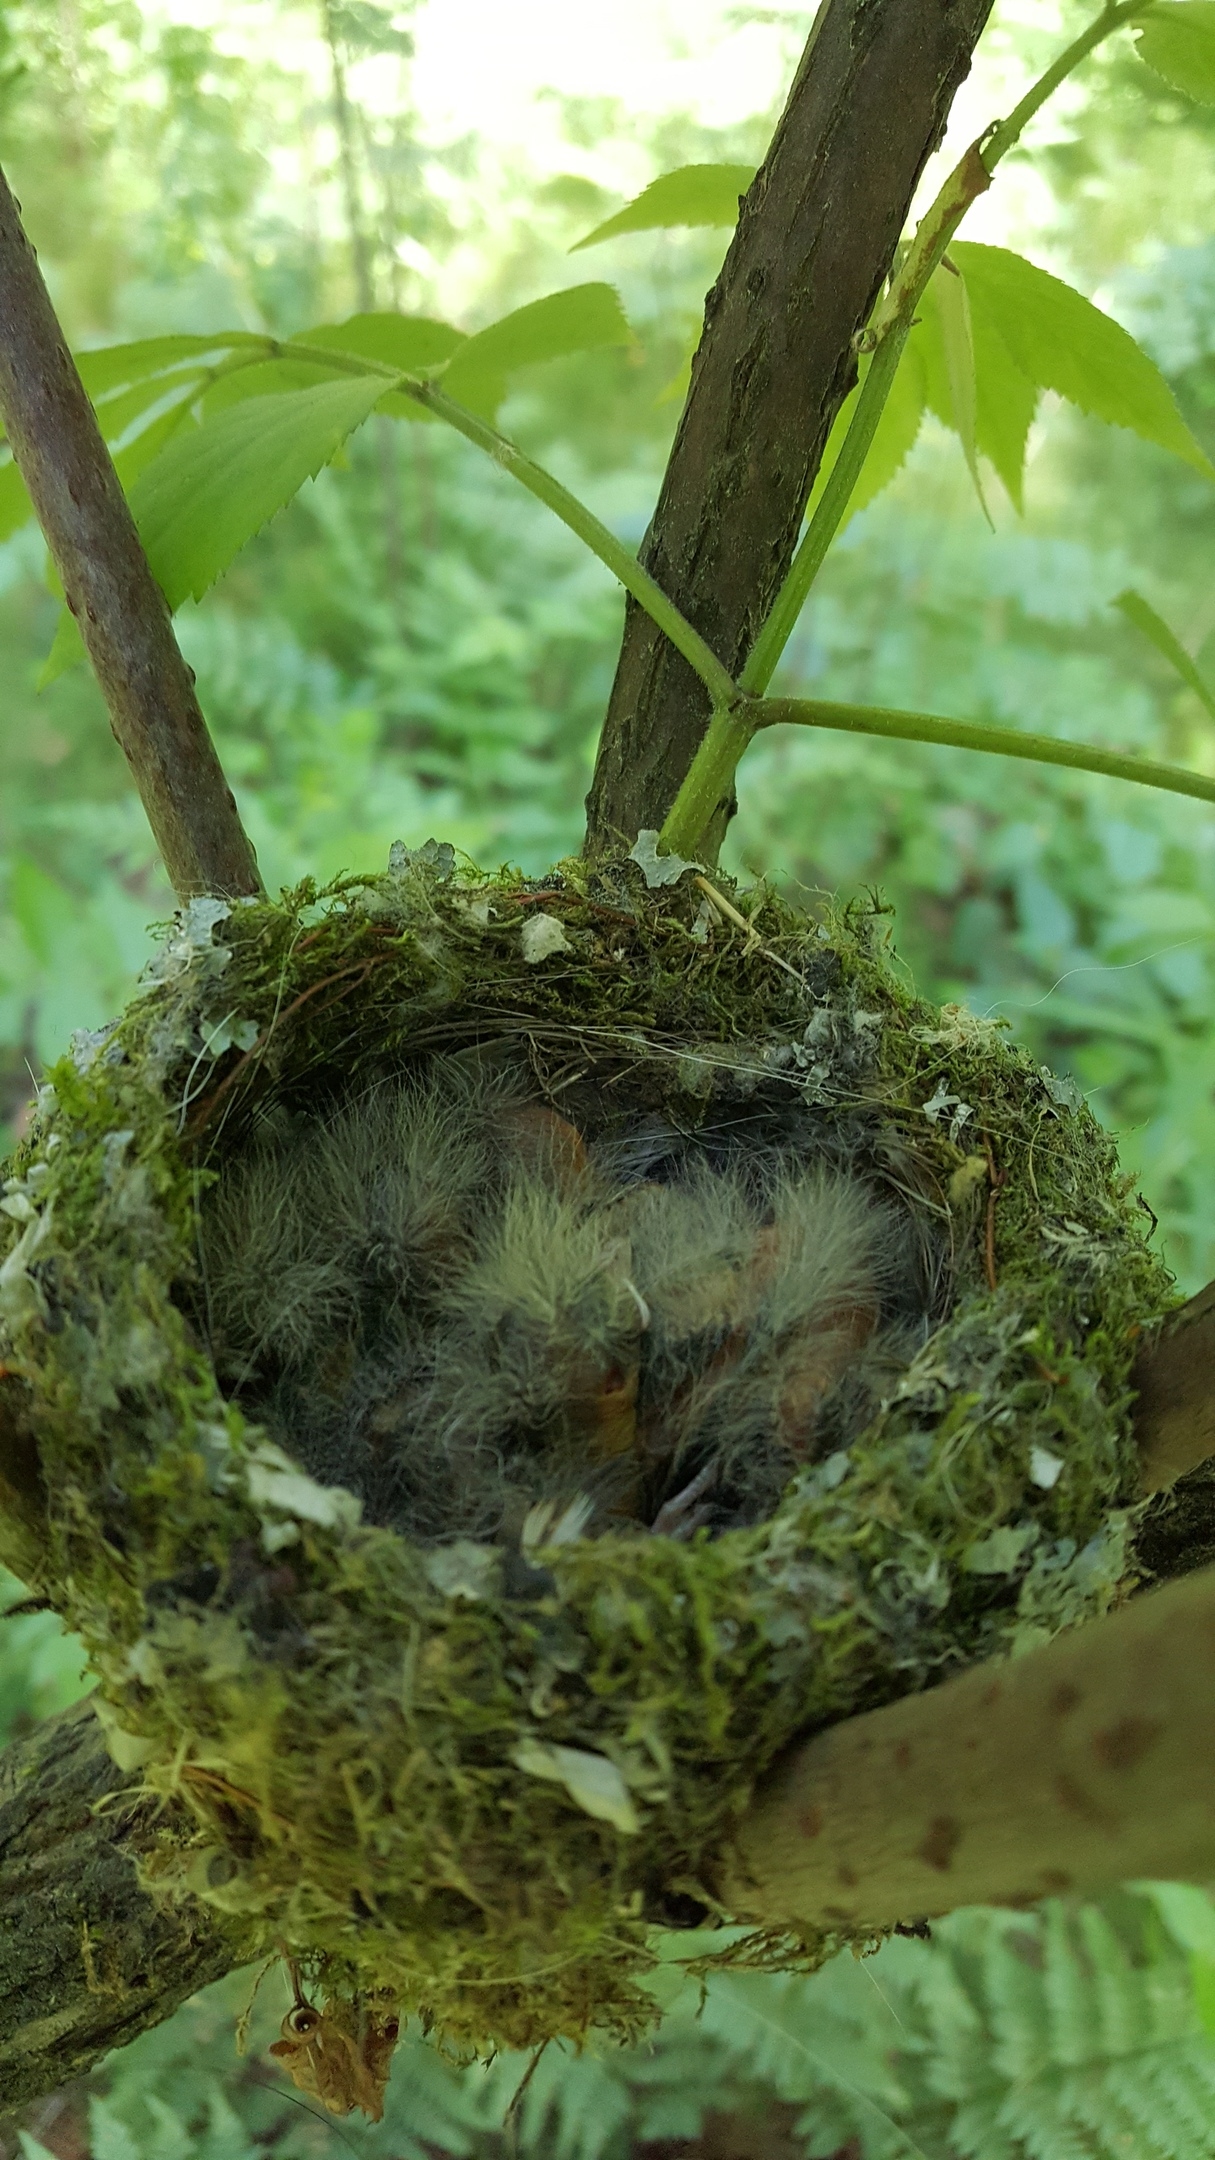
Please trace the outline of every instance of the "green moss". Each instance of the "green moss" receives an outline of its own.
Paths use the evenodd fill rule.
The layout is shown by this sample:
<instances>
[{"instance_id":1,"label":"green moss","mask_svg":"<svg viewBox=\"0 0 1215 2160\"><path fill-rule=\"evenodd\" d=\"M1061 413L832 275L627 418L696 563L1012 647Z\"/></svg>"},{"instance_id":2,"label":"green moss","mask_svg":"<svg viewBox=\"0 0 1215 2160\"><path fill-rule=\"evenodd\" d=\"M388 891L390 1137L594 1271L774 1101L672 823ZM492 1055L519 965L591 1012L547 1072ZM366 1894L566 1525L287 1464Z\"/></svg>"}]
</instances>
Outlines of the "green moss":
<instances>
[{"instance_id":1,"label":"green moss","mask_svg":"<svg viewBox=\"0 0 1215 2160\"><path fill-rule=\"evenodd\" d=\"M1127 1378L1137 1329L1171 1301L1110 1144L1082 1103L989 1025L918 1001L891 965L877 916L853 911L819 924L752 894L758 941L705 922L693 881L650 893L636 868L565 865L545 883L459 880L433 847L376 878L262 903L195 902L167 937L155 979L109 1035L84 1042L53 1071L6 1192L0 1302L6 1362L27 1380L50 1504L43 1586L87 1640L119 1759L187 1803L196 1834L168 1833L153 1872L241 1917L256 1944L289 1943L334 1993L387 1988L457 2045L523 2044L596 2025L633 2034L649 2020L647 1928L682 1894L707 1906L755 1778L793 1735L1100 1612L1120 1593L1133 1480ZM948 1239L954 1310L858 1443L797 1479L773 1521L690 1547L662 1538L605 1538L548 1551L530 1572L483 1547L422 1548L357 1520L357 1503L304 1477L223 1399L188 1318L199 1195L231 1158L269 1098L316 1104L405 1061L504 1035L526 1042L541 1085L591 1068L624 1113L672 1102L685 1121L726 1100L799 1098ZM529 965L521 929L541 911L561 922L566 946ZM816 1945L745 1944L733 1954L810 1956Z\"/></svg>"}]
</instances>

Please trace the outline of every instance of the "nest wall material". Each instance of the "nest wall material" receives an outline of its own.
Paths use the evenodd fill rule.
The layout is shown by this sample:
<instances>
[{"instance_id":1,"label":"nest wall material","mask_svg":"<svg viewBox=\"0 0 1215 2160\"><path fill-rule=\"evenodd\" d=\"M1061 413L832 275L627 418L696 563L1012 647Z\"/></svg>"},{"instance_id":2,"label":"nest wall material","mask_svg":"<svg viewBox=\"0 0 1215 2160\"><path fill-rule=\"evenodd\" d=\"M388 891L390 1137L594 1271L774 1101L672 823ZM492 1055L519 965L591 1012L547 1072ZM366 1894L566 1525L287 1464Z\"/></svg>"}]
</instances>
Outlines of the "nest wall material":
<instances>
[{"instance_id":1,"label":"nest wall material","mask_svg":"<svg viewBox=\"0 0 1215 2160\"><path fill-rule=\"evenodd\" d=\"M0 1313L5 1363L26 1382L48 1498L48 1546L41 1584L88 1645L114 1755L152 1788L184 1799L150 1871L167 1893L200 1896L229 1916L245 1951L288 1945L336 1999L382 1991L460 2047L519 2046L597 2026L630 2036L650 2022L650 1928L720 1911L715 1885L756 1779L792 1737L1101 1612L1126 1588L1134 1483L1127 1380L1136 1333L1173 1300L1110 1142L1077 1096L986 1023L917 1000L888 956L880 915L858 908L813 922L765 895L757 942L707 911L692 877L651 890L638 867L565 865L544 882L462 877L434 844L395 852L389 874L264 902L193 901L166 937L146 989L113 1028L80 1040L50 1075L4 1191ZM540 1090L559 1102L591 1070L632 1113L660 1107L687 1126L756 1101L796 1101L935 1225L951 1256L953 1307L857 1442L797 1476L772 1520L710 1540L606 1536L519 1557L464 1541L428 1548L363 1522L352 1494L316 1483L223 1397L188 1314L200 1198L269 1099L316 1104L429 1055L507 1038L526 1048ZM809 1941L733 1943L731 1955L811 1956L844 1938Z\"/></svg>"}]
</instances>

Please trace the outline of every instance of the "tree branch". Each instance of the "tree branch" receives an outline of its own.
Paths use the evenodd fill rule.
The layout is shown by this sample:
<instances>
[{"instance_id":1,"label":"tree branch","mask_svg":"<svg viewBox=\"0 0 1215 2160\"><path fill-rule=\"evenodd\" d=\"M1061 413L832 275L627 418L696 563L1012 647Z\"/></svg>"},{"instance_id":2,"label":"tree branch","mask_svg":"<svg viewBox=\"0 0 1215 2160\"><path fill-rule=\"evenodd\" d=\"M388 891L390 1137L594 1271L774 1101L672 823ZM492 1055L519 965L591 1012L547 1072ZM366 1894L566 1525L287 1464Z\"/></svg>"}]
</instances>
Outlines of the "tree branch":
<instances>
[{"instance_id":1,"label":"tree branch","mask_svg":"<svg viewBox=\"0 0 1215 2160\"><path fill-rule=\"evenodd\" d=\"M1138 1392L1136 1423L1142 1462L1142 1491L1146 1495L1166 1488L1215 1454L1215 1286L1213 1282L1183 1306L1162 1330L1148 1338L1136 1362L1133 1381Z\"/></svg>"},{"instance_id":2,"label":"tree branch","mask_svg":"<svg viewBox=\"0 0 1215 2160\"><path fill-rule=\"evenodd\" d=\"M113 732L129 763L172 885L180 897L210 891L235 896L262 890L256 864L196 698L192 676L176 643L165 598L154 581L116 472L66 344L10 189L0 172L0 415L107 704Z\"/></svg>"},{"instance_id":3,"label":"tree branch","mask_svg":"<svg viewBox=\"0 0 1215 2160\"><path fill-rule=\"evenodd\" d=\"M982 1665L938 1688L822 1731L788 1758L747 1818L738 1867L724 1897L731 1911L775 1923L874 1928L975 1903L1023 1907L1052 1894L1096 1895L1141 1876L1202 1880L1215 1874L1215 1569L1208 1569L1012 1662Z\"/></svg>"},{"instance_id":4,"label":"tree branch","mask_svg":"<svg viewBox=\"0 0 1215 2160\"><path fill-rule=\"evenodd\" d=\"M189 1994L233 1968L244 1955L239 1938L202 1904L157 1904L139 1885L135 1864L166 1835L166 1820L110 1760L92 1704L86 1701L43 1723L0 1755L0 2106L9 2108L44 2094L171 2013Z\"/></svg>"},{"instance_id":5,"label":"tree branch","mask_svg":"<svg viewBox=\"0 0 1215 2160\"><path fill-rule=\"evenodd\" d=\"M737 232L706 305L705 329L656 511L642 550L643 563L735 677L739 673L791 562L805 505L831 424L856 376L854 346L893 259L919 173L939 137L989 10L989 0L824 0L767 157L743 203ZM642 611L629 603L622 651L588 804L589 849L663 823L705 730L709 705L694 676Z\"/></svg>"}]
</instances>

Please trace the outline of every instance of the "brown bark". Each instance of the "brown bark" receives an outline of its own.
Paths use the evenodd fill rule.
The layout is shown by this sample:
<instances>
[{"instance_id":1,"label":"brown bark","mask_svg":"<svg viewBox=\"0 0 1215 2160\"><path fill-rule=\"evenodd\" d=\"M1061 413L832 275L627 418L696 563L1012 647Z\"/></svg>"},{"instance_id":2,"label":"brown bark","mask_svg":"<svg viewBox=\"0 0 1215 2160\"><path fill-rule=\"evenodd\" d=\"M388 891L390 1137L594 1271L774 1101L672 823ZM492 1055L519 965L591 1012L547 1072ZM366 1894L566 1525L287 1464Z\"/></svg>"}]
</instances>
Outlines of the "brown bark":
<instances>
[{"instance_id":1,"label":"brown bark","mask_svg":"<svg viewBox=\"0 0 1215 2160\"><path fill-rule=\"evenodd\" d=\"M1215 1875L1215 1569L1207 1569L1012 1663L985 1664L938 1688L823 1731L790 1755L750 1813L725 1901L733 1912L772 1923L875 1928L972 1904L1023 1907L1051 1894L1097 1895L1140 1876L1202 1881Z\"/></svg>"},{"instance_id":2,"label":"brown bark","mask_svg":"<svg viewBox=\"0 0 1215 2160\"><path fill-rule=\"evenodd\" d=\"M194 1905L157 1905L139 1885L135 1865L166 1833L166 1819L111 1762L94 1712L87 1701L48 1721L0 1755L0 2107L12 2107L47 2092L170 2013L188 1995L241 1962L241 1944L208 1909Z\"/></svg>"},{"instance_id":3,"label":"brown bark","mask_svg":"<svg viewBox=\"0 0 1215 2160\"><path fill-rule=\"evenodd\" d=\"M1166 1488L1215 1454L1215 1286L1213 1282L1188 1302L1165 1327L1148 1339L1137 1360L1134 1379L1138 1394L1136 1417L1142 1460L1142 1490L1146 1495Z\"/></svg>"},{"instance_id":4,"label":"brown bark","mask_svg":"<svg viewBox=\"0 0 1215 2160\"><path fill-rule=\"evenodd\" d=\"M770 150L742 206L737 233L706 303L705 327L657 507L640 559L734 675L741 669L792 559L802 515L829 429L856 375L853 339L864 325L893 259L920 171L941 133L990 8L988 0L824 0ZM709 710L702 685L641 609L629 602L618 669L588 802L588 849L601 848L663 822L704 732Z\"/></svg>"},{"instance_id":5,"label":"brown bark","mask_svg":"<svg viewBox=\"0 0 1215 2160\"><path fill-rule=\"evenodd\" d=\"M13 196L0 173L0 415L108 707L113 732L130 765L171 883L180 897L207 892L235 896L261 892L257 867L195 695L193 678L178 648L165 599L153 578L107 447L65 342Z\"/></svg>"}]
</instances>

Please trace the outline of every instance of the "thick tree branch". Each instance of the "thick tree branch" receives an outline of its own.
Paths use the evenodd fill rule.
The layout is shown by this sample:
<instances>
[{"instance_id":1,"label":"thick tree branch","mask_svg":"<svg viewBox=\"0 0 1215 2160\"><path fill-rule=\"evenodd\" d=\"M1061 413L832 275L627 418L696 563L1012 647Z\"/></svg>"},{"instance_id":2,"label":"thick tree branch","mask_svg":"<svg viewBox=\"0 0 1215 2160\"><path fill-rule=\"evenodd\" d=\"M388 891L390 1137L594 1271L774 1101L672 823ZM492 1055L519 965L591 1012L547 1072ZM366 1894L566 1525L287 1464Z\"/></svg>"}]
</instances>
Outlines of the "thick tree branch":
<instances>
[{"instance_id":1,"label":"thick tree branch","mask_svg":"<svg viewBox=\"0 0 1215 2160\"><path fill-rule=\"evenodd\" d=\"M1137 1360L1133 1381L1138 1391L1136 1422L1142 1462L1142 1490L1146 1495L1165 1488L1215 1454L1215 1286L1213 1282L1188 1302L1163 1329L1149 1338Z\"/></svg>"},{"instance_id":2,"label":"thick tree branch","mask_svg":"<svg viewBox=\"0 0 1215 2160\"><path fill-rule=\"evenodd\" d=\"M195 695L192 676L176 644L165 599L153 578L118 478L65 341L11 192L0 173L0 415L108 707L113 732L128 760L171 882L181 898L204 892L243 895L261 891L257 867Z\"/></svg>"},{"instance_id":3,"label":"thick tree branch","mask_svg":"<svg viewBox=\"0 0 1215 2160\"><path fill-rule=\"evenodd\" d=\"M1024 1906L1050 1894L1096 1895L1141 1876L1201 1880L1215 1875L1215 1569L1207 1569L1012 1663L983 1665L926 1694L912 1697L823 1731L789 1757L748 1817L737 1872L725 1895L730 1909L780 1925L794 1920L823 1926L876 1927L973 1904Z\"/></svg>"},{"instance_id":4,"label":"thick tree branch","mask_svg":"<svg viewBox=\"0 0 1215 2160\"><path fill-rule=\"evenodd\" d=\"M793 557L806 502L831 424L856 376L853 338L865 324L893 258L918 176L943 127L989 10L989 0L824 0L767 158L743 203L737 232L706 305L705 328L658 505L642 550L643 563L736 677ZM693 674L643 612L628 604L624 642L588 806L589 848L663 823L704 731L709 705Z\"/></svg>"},{"instance_id":5,"label":"thick tree branch","mask_svg":"<svg viewBox=\"0 0 1215 2160\"><path fill-rule=\"evenodd\" d=\"M165 1835L165 1819L111 1762L92 1706L87 1701L48 1721L0 1755L0 2107L12 2107L45 2093L171 2013L191 1993L241 1962L242 1944L202 1905L159 1905L139 1886L135 1863Z\"/></svg>"}]
</instances>

